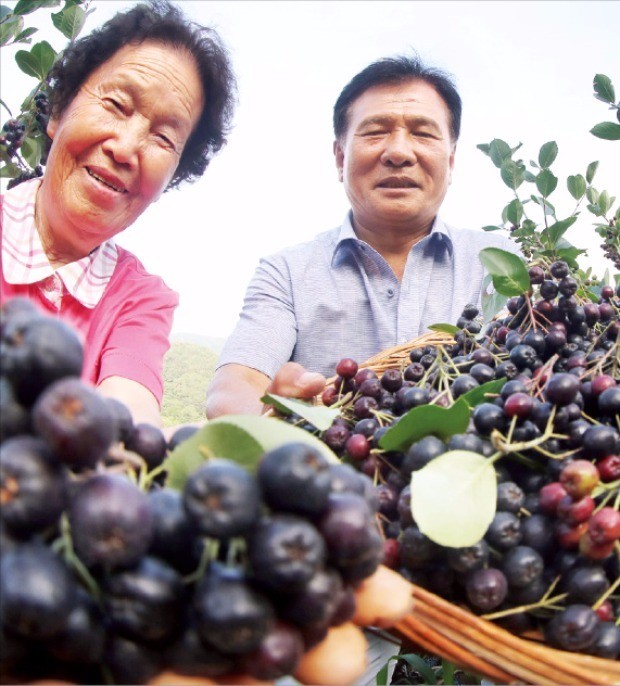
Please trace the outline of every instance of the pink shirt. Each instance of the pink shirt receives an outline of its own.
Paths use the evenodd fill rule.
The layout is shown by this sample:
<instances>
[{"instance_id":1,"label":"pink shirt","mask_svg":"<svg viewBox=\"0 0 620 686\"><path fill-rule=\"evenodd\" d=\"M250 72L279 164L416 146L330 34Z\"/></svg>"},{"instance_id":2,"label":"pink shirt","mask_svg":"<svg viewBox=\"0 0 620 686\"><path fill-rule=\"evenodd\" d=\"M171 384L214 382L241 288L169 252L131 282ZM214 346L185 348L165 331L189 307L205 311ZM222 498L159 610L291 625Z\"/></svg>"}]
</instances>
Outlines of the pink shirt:
<instances>
[{"instance_id":1,"label":"pink shirt","mask_svg":"<svg viewBox=\"0 0 620 686\"><path fill-rule=\"evenodd\" d=\"M2 208L0 226L0 237L2 241L2 258L0 268L0 301L13 297L25 297L36 303L46 314L56 316L71 325L83 340L85 357L82 378L96 385L111 376L120 376L140 383L153 393L160 404L163 396L163 358L168 349L174 311L178 304L178 295L166 286L161 278L149 274L133 254L109 241L81 260L54 270L43 252L34 222L34 198L39 183L35 181L19 184L0 198Z\"/></svg>"}]
</instances>

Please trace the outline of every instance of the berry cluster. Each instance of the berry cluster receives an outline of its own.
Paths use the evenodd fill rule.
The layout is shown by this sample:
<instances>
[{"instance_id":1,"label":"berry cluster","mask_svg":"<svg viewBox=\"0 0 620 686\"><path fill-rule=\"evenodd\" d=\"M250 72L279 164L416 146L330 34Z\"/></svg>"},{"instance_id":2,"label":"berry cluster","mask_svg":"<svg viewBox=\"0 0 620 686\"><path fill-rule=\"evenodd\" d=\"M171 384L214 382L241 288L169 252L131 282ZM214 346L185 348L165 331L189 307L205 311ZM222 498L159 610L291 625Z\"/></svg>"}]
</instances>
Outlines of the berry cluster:
<instances>
[{"instance_id":1,"label":"berry cluster","mask_svg":"<svg viewBox=\"0 0 620 686\"><path fill-rule=\"evenodd\" d=\"M4 124L2 128L2 134L0 138L0 144L5 145L9 157L13 157L22 144L26 127L24 122L16 119L9 119Z\"/></svg>"},{"instance_id":2,"label":"berry cluster","mask_svg":"<svg viewBox=\"0 0 620 686\"><path fill-rule=\"evenodd\" d=\"M22 171L16 176L11 178L7 185L8 189L24 181L43 176L43 167L46 163L51 142L47 135L47 129L50 113L50 105L47 93L38 89L34 96L27 99L28 107L18 117L7 120L3 125L0 134L0 149L5 160L10 160ZM26 139L36 139L40 149L40 153L37 157L38 165L31 161L26 160L26 155L20 154L22 145Z\"/></svg>"},{"instance_id":3,"label":"berry cluster","mask_svg":"<svg viewBox=\"0 0 620 686\"><path fill-rule=\"evenodd\" d=\"M597 303L586 297L564 261L529 268L531 291L508 301L506 315L481 329L476 308L468 305L459 320L454 344L416 346L402 363L382 372L359 367L356 361L346 357L337 364L335 380L322 393L323 404L340 410L338 418L320 436L342 459L376 481L379 499L379 514L385 538L385 562L411 581L493 619L517 633L539 628L553 646L616 659L620 654L619 604L620 552L620 288L603 287ZM461 549L440 546L421 532L411 514L411 474L450 450L469 450L493 459L497 477L496 515L479 544ZM415 441L401 451L381 449L381 437L407 413L427 404L451 407L458 398L488 382L502 379L503 387L472 408L468 430L443 439L431 434Z\"/></svg>"},{"instance_id":4,"label":"berry cluster","mask_svg":"<svg viewBox=\"0 0 620 686\"><path fill-rule=\"evenodd\" d=\"M162 670L205 678L244 672L260 679L275 679L294 672L304 652L327 635L328 628L350 620L355 611L354 586L374 572L382 560L383 542L375 517L377 503L372 482L348 465L328 463L323 454L303 443L289 443L264 454L254 475L233 461L213 457L189 475L181 492L160 484L167 452L192 434L195 429L180 429L167 444L159 428L135 423L124 404L103 397L80 380L82 348L74 332L60 321L42 316L26 301L15 299L2 305L0 324L1 399L0 446L0 674L4 680L60 679L76 683L145 683Z\"/></svg>"}]
</instances>

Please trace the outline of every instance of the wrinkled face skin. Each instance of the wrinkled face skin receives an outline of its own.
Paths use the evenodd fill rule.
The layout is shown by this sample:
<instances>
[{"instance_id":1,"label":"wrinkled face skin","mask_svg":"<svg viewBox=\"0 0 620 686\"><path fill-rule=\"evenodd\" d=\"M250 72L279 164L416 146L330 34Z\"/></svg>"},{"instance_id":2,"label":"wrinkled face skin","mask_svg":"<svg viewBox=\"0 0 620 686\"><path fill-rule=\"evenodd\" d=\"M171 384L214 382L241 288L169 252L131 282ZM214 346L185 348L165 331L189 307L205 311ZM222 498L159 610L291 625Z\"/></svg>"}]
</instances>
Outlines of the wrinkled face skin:
<instances>
[{"instance_id":1,"label":"wrinkled face skin","mask_svg":"<svg viewBox=\"0 0 620 686\"><path fill-rule=\"evenodd\" d=\"M82 257L106 240L128 227L161 195L173 177L185 144L199 120L204 104L204 94L194 59L189 53L159 42L150 41L123 47L90 75L73 100L58 118L50 121L47 132L53 140L42 185L37 198L37 226L47 252L64 262Z\"/></svg>"},{"instance_id":2,"label":"wrinkled face skin","mask_svg":"<svg viewBox=\"0 0 620 686\"><path fill-rule=\"evenodd\" d=\"M370 88L349 106L348 127L343 139L334 143L334 152L339 175L351 204L356 231L367 237L374 235L408 235L421 237L428 232L448 189L454 162L455 146L450 133L450 114L447 105L434 88L423 81L415 80L402 84L387 84Z\"/></svg>"}]
</instances>

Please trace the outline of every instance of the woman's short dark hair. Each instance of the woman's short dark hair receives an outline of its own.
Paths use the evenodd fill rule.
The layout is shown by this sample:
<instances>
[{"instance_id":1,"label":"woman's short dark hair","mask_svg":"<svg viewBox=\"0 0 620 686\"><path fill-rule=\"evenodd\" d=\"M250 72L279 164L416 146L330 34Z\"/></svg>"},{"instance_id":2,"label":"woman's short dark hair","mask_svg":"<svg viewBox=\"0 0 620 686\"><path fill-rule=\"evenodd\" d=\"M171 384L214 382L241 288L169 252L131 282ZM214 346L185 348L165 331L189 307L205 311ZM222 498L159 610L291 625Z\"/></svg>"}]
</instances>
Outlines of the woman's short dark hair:
<instances>
[{"instance_id":1,"label":"woman's short dark hair","mask_svg":"<svg viewBox=\"0 0 620 686\"><path fill-rule=\"evenodd\" d=\"M450 113L450 130L453 141L457 141L459 136L462 110L462 102L450 75L438 69L426 66L419 57L398 56L383 58L372 63L360 72L344 87L335 104L333 114L333 125L336 139L340 140L347 131L349 107L358 98L370 88L386 84L404 83L414 80L421 80L434 87L446 104Z\"/></svg>"},{"instance_id":2,"label":"woman's short dark hair","mask_svg":"<svg viewBox=\"0 0 620 686\"><path fill-rule=\"evenodd\" d=\"M217 33L212 29L190 21L181 11L167 0L151 0L117 14L100 27L66 48L50 71L48 78L52 116L59 117L69 104L92 72L109 59L121 48L129 44L151 40L186 49L194 58L199 72L204 96L204 107L196 127L185 146L169 188L176 187L183 181L194 181L203 174L213 156L224 146L231 126L236 97L236 81L227 51Z\"/></svg>"}]
</instances>

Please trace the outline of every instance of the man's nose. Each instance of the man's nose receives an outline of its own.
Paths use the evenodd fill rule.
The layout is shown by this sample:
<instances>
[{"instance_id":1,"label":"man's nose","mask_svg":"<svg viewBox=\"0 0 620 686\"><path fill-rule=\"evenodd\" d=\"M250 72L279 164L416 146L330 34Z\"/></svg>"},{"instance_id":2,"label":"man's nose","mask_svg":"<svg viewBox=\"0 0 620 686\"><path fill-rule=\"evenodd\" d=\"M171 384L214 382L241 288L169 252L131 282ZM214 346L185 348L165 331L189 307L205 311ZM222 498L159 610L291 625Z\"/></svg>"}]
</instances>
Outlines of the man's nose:
<instances>
[{"instance_id":1,"label":"man's nose","mask_svg":"<svg viewBox=\"0 0 620 686\"><path fill-rule=\"evenodd\" d=\"M399 130L391 133L386 140L386 144L382 156L382 162L389 166L409 166L415 164L416 157L412 139L408 132Z\"/></svg>"}]
</instances>

